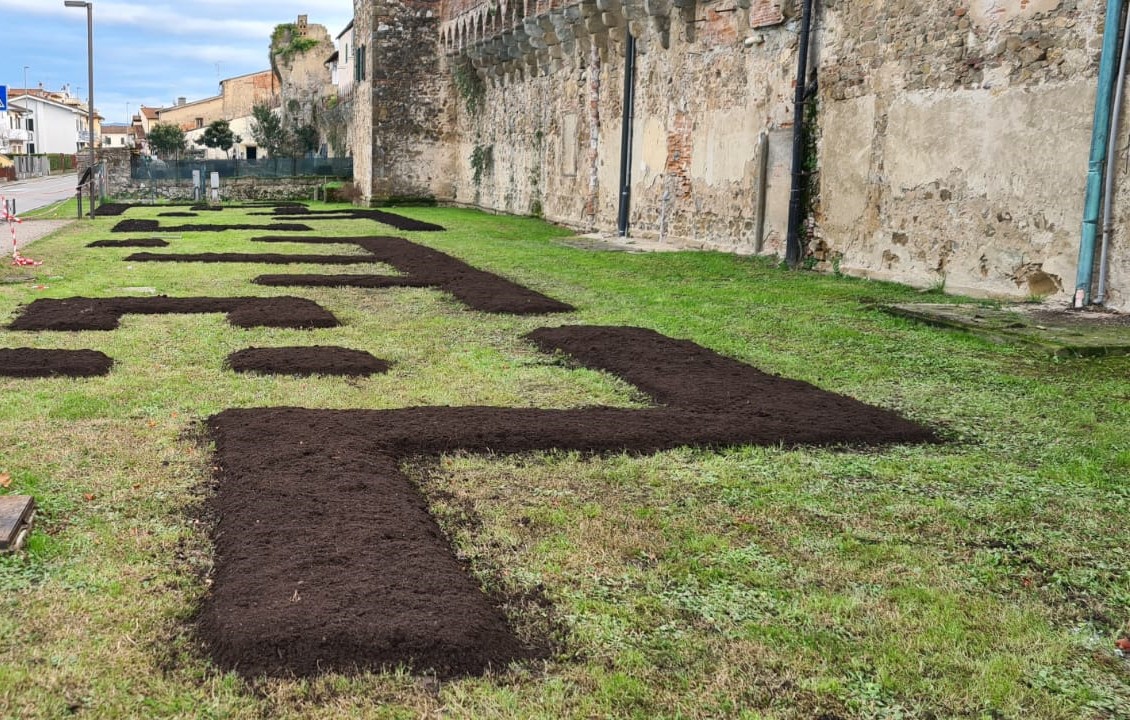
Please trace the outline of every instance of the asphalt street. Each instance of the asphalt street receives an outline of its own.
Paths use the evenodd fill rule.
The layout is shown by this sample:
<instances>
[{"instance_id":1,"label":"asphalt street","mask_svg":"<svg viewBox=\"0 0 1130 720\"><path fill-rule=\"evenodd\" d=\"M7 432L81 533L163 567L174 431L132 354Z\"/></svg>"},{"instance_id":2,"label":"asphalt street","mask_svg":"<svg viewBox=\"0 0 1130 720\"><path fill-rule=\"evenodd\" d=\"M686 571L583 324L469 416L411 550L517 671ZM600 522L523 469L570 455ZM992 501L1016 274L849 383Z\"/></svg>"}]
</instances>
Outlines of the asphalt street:
<instances>
[{"instance_id":1,"label":"asphalt street","mask_svg":"<svg viewBox=\"0 0 1130 720\"><path fill-rule=\"evenodd\" d=\"M0 183L0 195L10 200L15 198L17 215L75 195L75 188L77 181L77 175L73 173L62 175L56 175L8 183Z\"/></svg>"}]
</instances>

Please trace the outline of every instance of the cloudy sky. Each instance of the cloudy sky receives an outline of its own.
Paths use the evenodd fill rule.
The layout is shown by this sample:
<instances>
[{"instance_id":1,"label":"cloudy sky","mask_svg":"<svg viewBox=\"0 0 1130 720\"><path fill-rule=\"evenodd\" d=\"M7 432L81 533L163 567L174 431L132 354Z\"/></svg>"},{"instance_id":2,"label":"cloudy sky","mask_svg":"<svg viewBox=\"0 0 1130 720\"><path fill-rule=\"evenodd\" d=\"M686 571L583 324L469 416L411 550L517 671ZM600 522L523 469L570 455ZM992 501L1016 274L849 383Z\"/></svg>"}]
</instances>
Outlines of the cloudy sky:
<instances>
[{"instance_id":1,"label":"cloudy sky","mask_svg":"<svg viewBox=\"0 0 1130 720\"><path fill-rule=\"evenodd\" d=\"M110 122L126 122L127 111L135 114L140 104L159 107L171 105L180 95L192 100L217 95L219 80L269 68L268 49L271 32L278 23L295 22L299 14L308 14L310 23L323 24L335 38L352 17L352 0L195 0L175 3L168 0L93 0L95 107ZM68 84L73 94L85 100L87 93L86 10L64 7L64 0L0 0L0 85L23 87L25 65L28 86L57 90Z\"/></svg>"}]
</instances>

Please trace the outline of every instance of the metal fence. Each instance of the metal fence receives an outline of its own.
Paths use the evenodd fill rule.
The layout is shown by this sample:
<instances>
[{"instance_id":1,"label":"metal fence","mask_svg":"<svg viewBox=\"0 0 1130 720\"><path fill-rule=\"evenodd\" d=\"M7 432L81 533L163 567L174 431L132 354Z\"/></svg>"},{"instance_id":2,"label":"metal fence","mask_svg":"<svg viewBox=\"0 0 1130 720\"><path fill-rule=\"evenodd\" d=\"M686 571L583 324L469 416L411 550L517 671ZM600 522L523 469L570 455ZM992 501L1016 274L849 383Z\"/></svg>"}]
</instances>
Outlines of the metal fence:
<instances>
[{"instance_id":1,"label":"metal fence","mask_svg":"<svg viewBox=\"0 0 1130 720\"><path fill-rule=\"evenodd\" d=\"M131 160L131 178L135 180L193 180L193 171L200 171L205 178L215 171L222 178L255 177L273 178L290 177L323 177L339 179L353 179L353 158L274 158L251 160L243 160L167 161L139 156Z\"/></svg>"}]
</instances>

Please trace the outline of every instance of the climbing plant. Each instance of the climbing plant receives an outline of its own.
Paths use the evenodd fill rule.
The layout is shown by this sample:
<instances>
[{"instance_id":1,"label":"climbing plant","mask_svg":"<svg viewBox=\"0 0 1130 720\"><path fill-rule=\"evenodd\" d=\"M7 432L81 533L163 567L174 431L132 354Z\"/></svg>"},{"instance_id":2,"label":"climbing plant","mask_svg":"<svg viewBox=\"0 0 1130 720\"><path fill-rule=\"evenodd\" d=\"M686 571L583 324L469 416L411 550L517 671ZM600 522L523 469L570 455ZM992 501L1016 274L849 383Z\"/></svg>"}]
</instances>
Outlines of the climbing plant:
<instances>
[{"instance_id":1,"label":"climbing plant","mask_svg":"<svg viewBox=\"0 0 1130 720\"><path fill-rule=\"evenodd\" d=\"M454 83L460 95L464 100L467 110L471 114L476 114L483 104L485 96L485 86L481 78L470 63L459 63L453 65L452 71Z\"/></svg>"},{"instance_id":2,"label":"climbing plant","mask_svg":"<svg viewBox=\"0 0 1130 720\"><path fill-rule=\"evenodd\" d=\"M271 44L272 54L286 61L290 60L294 55L304 53L314 48L319 44L318 40L301 35L296 24L292 23L278 24L272 33Z\"/></svg>"},{"instance_id":3,"label":"climbing plant","mask_svg":"<svg viewBox=\"0 0 1130 720\"><path fill-rule=\"evenodd\" d=\"M473 172L472 181L477 188L481 183L483 175L493 169L493 145L475 145L470 156L470 164Z\"/></svg>"}]
</instances>

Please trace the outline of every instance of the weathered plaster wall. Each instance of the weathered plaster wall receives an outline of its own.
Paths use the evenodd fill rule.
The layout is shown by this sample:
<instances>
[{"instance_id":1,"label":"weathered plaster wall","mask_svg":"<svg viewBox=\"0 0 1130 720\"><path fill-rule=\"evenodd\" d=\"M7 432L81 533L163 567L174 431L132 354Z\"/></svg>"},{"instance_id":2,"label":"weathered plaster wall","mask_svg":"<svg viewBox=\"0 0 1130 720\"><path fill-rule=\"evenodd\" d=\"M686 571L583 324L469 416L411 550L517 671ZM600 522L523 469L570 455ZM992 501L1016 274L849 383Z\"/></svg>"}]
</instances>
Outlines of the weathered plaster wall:
<instances>
[{"instance_id":1,"label":"weathered plaster wall","mask_svg":"<svg viewBox=\"0 0 1130 720\"><path fill-rule=\"evenodd\" d=\"M199 127L205 127L215 120L224 119L224 104L222 96L217 96L159 110L158 122L175 125L186 131Z\"/></svg>"},{"instance_id":2,"label":"weathered plaster wall","mask_svg":"<svg viewBox=\"0 0 1130 720\"><path fill-rule=\"evenodd\" d=\"M273 104L276 100L280 89L278 80L272 71L266 70L260 72L227 79L221 81L223 104L223 118L231 120L250 116L254 105L261 104Z\"/></svg>"},{"instance_id":3,"label":"weathered plaster wall","mask_svg":"<svg viewBox=\"0 0 1130 720\"><path fill-rule=\"evenodd\" d=\"M878 0L867 3L826 0L824 57L820 70L820 199L816 215L822 257L833 260L846 272L985 295L1053 296L1066 302L1074 286L1095 80L1095 58L1101 42L1101 6L1096 0L981 0L938 3L925 0Z\"/></svg>"}]
</instances>

